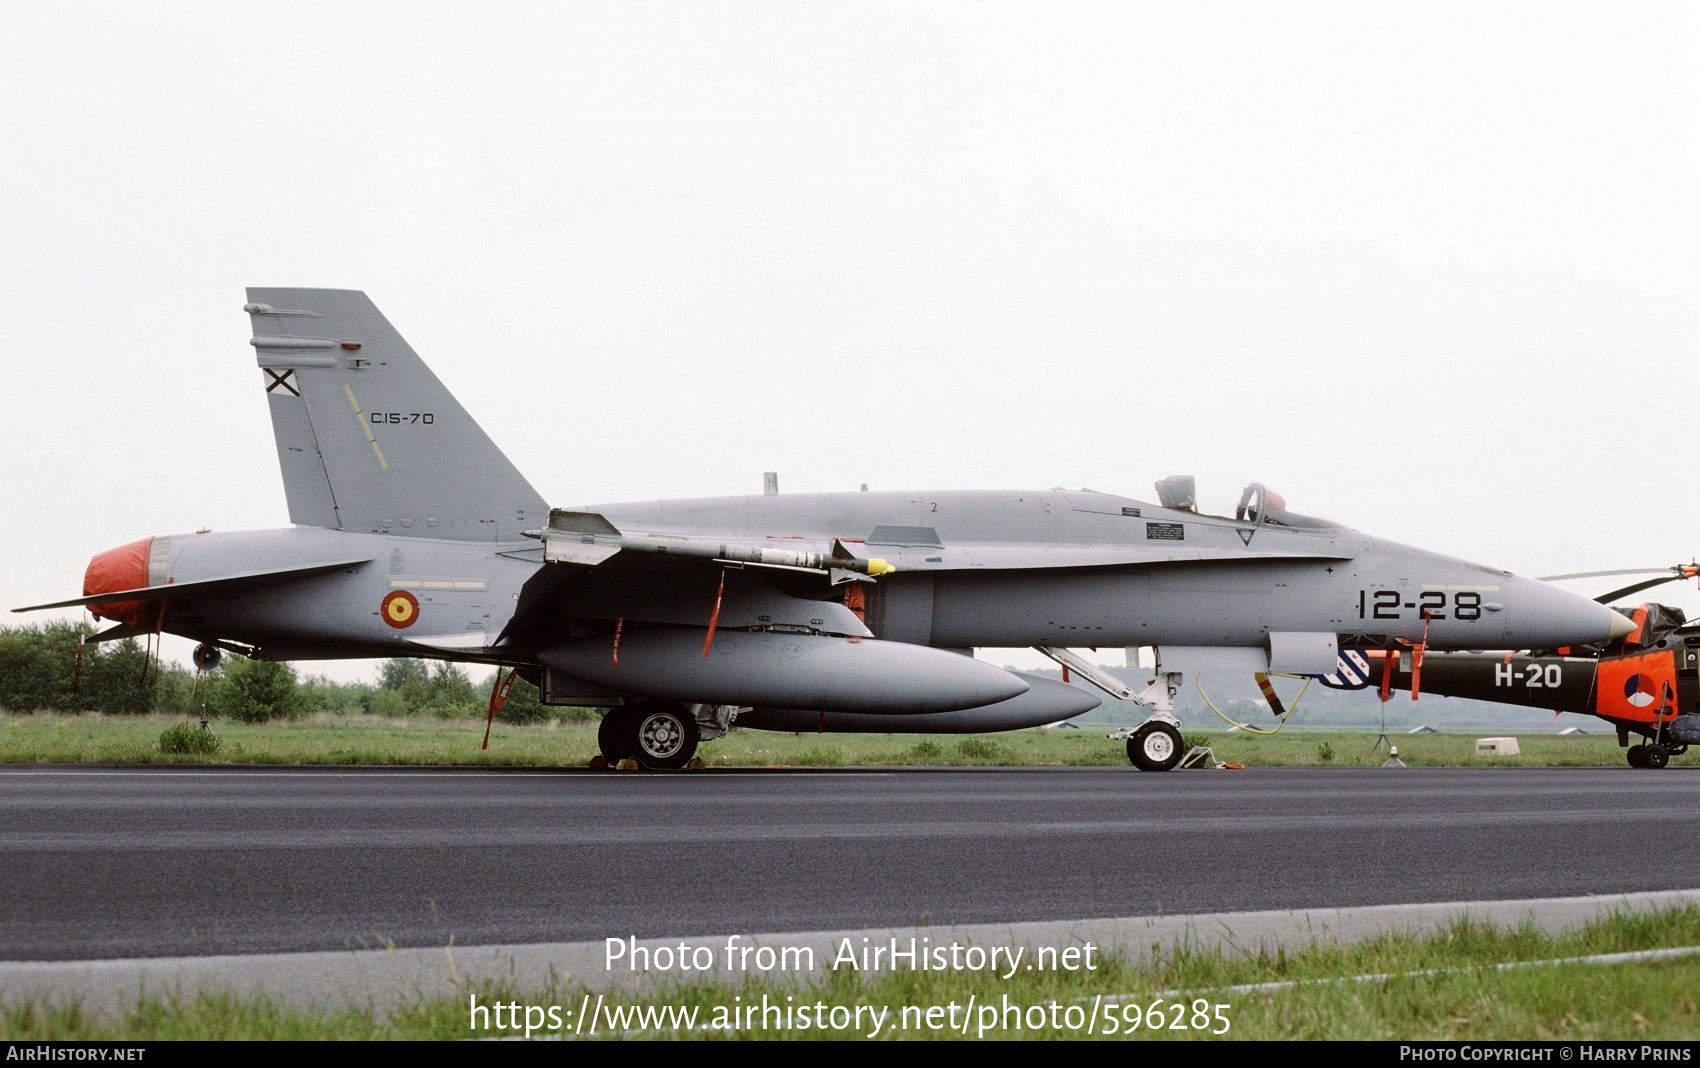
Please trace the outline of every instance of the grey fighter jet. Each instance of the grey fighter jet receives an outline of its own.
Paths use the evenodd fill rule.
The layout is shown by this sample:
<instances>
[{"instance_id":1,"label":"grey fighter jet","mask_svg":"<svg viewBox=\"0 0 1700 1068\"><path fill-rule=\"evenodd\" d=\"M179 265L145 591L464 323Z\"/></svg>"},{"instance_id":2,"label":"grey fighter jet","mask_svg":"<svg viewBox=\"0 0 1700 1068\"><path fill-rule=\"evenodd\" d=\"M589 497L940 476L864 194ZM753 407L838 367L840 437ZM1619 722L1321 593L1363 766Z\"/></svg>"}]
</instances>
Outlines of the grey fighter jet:
<instances>
[{"instance_id":1,"label":"grey fighter jet","mask_svg":"<svg viewBox=\"0 0 1700 1068\"><path fill-rule=\"evenodd\" d=\"M603 755L657 769L685 767L701 742L737 726L785 730L992 731L1053 722L1098 705L1092 692L974 660L974 647L1036 646L1113 694L1138 701L1150 715L1129 738L1129 755L1141 768L1168 770L1182 757L1172 701L1182 671L1333 672L1341 649L1549 649L1607 641L1633 631L1633 622L1603 606L1526 577L1381 540L1288 509L1281 497L1254 482L1219 510L1202 505L1192 477L1162 478L1152 502L1087 491L781 493L550 508L361 291L259 288L247 291L260 381L268 397L292 528L150 537L93 557L81 597L35 608L81 605L114 624L96 640L167 631L216 648L268 659L418 656L505 666L536 682L548 703L604 706ZM1135 694L1068 651L1101 646L1154 648L1153 683Z\"/></svg>"}]
</instances>

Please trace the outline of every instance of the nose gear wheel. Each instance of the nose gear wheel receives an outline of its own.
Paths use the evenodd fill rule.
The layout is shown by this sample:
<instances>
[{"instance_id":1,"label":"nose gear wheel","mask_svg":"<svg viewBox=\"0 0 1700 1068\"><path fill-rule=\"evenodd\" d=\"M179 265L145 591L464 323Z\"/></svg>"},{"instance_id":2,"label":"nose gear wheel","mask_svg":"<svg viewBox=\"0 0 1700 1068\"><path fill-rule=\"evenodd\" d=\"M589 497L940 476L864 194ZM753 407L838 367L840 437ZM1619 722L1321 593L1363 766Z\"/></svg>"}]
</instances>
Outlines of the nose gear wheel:
<instances>
[{"instance_id":1,"label":"nose gear wheel","mask_svg":"<svg viewBox=\"0 0 1700 1068\"><path fill-rule=\"evenodd\" d=\"M1169 771L1179 764L1183 756L1183 744L1179 730L1171 724L1161 721L1151 721L1139 728L1127 741L1127 750L1131 762L1142 771Z\"/></svg>"}]
</instances>

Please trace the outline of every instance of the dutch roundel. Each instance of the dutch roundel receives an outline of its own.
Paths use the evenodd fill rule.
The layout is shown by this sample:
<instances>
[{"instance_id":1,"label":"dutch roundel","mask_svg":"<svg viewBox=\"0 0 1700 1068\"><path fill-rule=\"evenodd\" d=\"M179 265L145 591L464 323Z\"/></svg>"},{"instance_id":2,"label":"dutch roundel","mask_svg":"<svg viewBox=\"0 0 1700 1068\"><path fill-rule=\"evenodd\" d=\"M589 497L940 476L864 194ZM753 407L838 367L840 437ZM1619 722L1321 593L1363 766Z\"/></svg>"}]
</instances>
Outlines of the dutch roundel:
<instances>
[{"instance_id":1,"label":"dutch roundel","mask_svg":"<svg viewBox=\"0 0 1700 1068\"><path fill-rule=\"evenodd\" d=\"M1649 707L1655 700L1655 687L1653 679L1646 674L1636 673L1627 678L1624 685L1625 698L1629 704L1637 708Z\"/></svg>"}]
</instances>

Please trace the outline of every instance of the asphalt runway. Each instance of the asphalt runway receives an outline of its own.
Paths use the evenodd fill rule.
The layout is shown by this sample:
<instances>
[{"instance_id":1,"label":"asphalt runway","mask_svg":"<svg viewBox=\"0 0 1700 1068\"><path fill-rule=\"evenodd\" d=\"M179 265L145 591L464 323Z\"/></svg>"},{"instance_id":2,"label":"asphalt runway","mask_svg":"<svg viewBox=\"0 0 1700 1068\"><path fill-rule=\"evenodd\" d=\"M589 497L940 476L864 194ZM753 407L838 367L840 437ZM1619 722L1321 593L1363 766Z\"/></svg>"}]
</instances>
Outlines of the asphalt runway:
<instances>
[{"instance_id":1,"label":"asphalt runway","mask_svg":"<svg viewBox=\"0 0 1700 1068\"><path fill-rule=\"evenodd\" d=\"M70 768L0 768L0 960L56 960L482 944L979 923L1560 896L1700 887L1700 854L1683 843L1700 776L1680 769L1262 769L1144 775L1129 768L895 770L722 770L678 775L540 770Z\"/></svg>"}]
</instances>

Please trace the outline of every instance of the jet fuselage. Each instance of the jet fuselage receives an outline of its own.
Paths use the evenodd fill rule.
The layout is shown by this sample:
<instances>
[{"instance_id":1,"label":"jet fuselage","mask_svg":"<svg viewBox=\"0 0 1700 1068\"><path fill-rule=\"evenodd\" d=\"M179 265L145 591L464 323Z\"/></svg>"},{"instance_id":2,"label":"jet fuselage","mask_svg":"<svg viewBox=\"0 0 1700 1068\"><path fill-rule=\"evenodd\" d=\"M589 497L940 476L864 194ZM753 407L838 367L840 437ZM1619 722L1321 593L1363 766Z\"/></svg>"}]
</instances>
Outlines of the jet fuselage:
<instances>
[{"instance_id":1,"label":"jet fuselage","mask_svg":"<svg viewBox=\"0 0 1700 1068\"><path fill-rule=\"evenodd\" d=\"M592 506L621 529L688 537L731 537L810 545L841 539L891 561L897 572L862 584L862 617L876 638L948 648L1031 646L1261 646L1272 632L1329 632L1352 647L1426 641L1434 649L1547 648L1605 640L1612 619L1606 608L1534 580L1332 526L1301 528L1251 524L1161 508L1108 494L1038 491L808 494L692 499ZM514 616L522 587L545 565L535 540L499 543L297 529L172 536L161 581L181 583L321 561L367 559L365 565L273 586L189 598L168 612L163 629L196 639L235 641L281 658L418 654L413 639L500 634ZM672 567L617 557L562 586L557 630L507 650L443 645L439 655L490 662L535 652L540 641L618 617L621 605L600 586L656 583L667 592L665 611L627 608L626 624L706 625L725 569L712 563L679 561ZM794 597L841 603L845 591L809 576L751 567L732 575L733 581L778 584ZM404 620L384 611L385 598L406 590L419 604ZM1168 556L1163 562L1140 562L1155 547Z\"/></svg>"}]
</instances>

